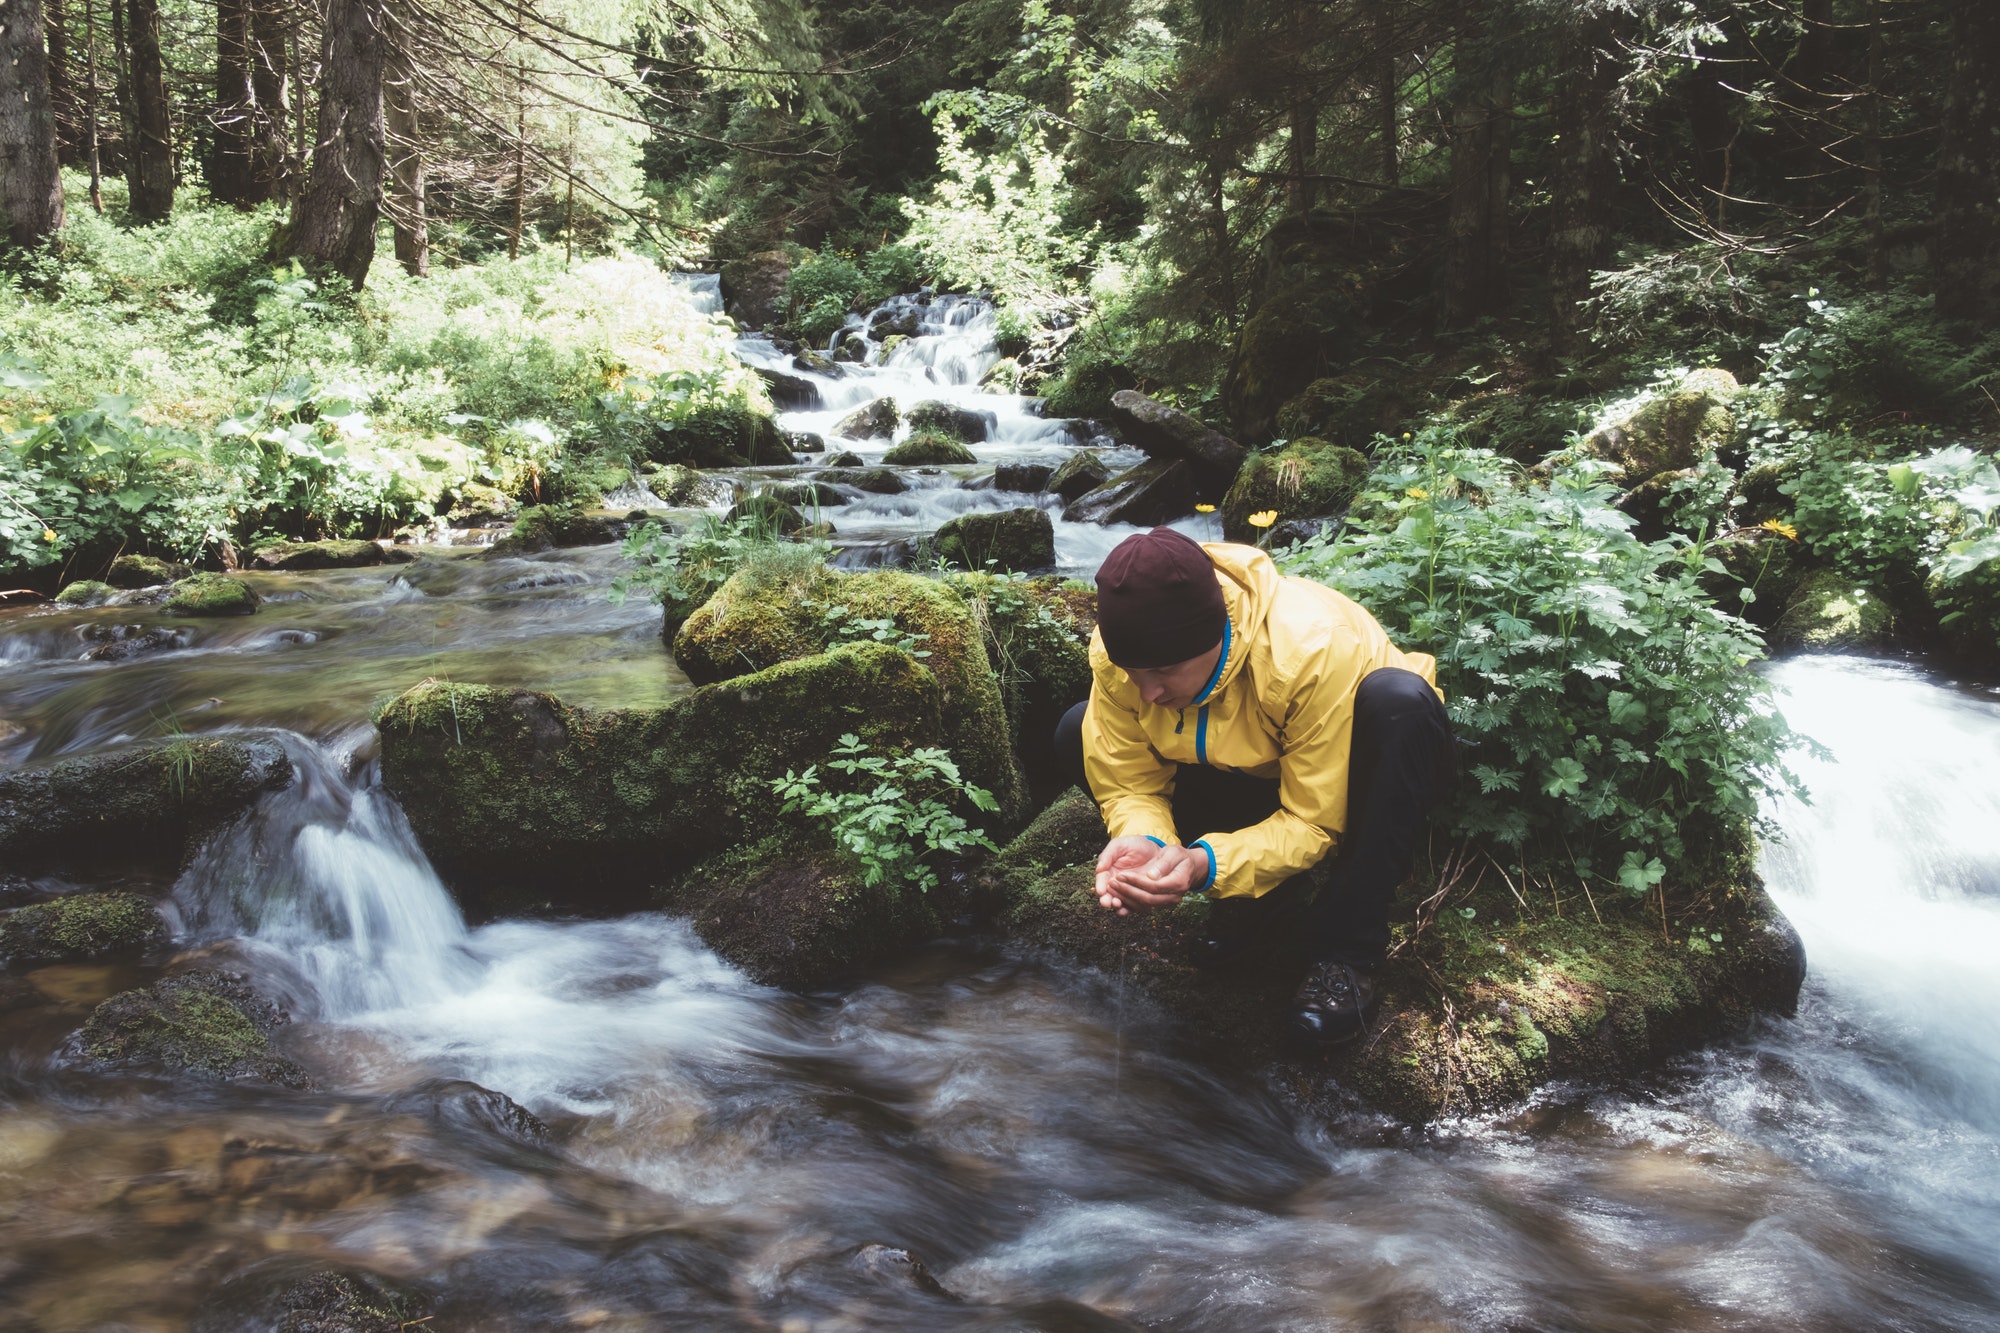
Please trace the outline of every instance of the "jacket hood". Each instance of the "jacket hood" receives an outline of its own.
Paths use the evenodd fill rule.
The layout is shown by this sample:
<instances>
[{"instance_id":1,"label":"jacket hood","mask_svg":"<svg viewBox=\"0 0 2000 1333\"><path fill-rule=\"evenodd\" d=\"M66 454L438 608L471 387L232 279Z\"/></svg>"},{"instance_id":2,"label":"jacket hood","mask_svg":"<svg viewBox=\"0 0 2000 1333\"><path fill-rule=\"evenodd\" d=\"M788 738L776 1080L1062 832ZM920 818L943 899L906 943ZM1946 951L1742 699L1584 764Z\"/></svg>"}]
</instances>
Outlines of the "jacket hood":
<instances>
[{"instance_id":1,"label":"jacket hood","mask_svg":"<svg viewBox=\"0 0 2000 1333\"><path fill-rule=\"evenodd\" d=\"M1260 635L1283 578L1267 551L1251 546L1229 543L1204 543L1203 548L1215 566L1229 619L1228 648L1215 679L1197 702L1211 698L1223 691L1248 659L1248 646Z\"/></svg>"}]
</instances>

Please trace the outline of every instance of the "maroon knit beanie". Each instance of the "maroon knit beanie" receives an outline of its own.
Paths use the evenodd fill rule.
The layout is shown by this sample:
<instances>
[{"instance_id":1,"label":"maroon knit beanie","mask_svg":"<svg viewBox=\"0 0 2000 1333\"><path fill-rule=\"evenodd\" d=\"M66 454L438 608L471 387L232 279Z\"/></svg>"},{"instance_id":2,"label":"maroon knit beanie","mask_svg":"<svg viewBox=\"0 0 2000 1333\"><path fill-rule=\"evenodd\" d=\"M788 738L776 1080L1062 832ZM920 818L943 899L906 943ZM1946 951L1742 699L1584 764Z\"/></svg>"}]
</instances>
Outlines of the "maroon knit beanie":
<instances>
[{"instance_id":1,"label":"maroon knit beanie","mask_svg":"<svg viewBox=\"0 0 2000 1333\"><path fill-rule=\"evenodd\" d=\"M1122 541L1104 562L1098 573L1098 622L1106 650L1113 663L1125 669L1165 667L1200 656L1221 641L1227 621L1225 603L1212 561L1199 544L1180 532L1162 526Z\"/></svg>"}]
</instances>

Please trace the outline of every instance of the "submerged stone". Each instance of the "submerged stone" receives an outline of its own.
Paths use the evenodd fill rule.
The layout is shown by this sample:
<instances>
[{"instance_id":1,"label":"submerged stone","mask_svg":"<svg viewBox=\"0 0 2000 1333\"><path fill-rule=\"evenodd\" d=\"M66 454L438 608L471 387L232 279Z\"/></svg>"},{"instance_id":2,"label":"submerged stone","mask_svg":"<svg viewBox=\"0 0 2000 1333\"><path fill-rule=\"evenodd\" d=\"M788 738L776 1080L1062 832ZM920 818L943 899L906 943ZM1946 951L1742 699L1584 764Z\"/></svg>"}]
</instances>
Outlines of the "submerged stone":
<instances>
[{"instance_id":1,"label":"submerged stone","mask_svg":"<svg viewBox=\"0 0 2000 1333\"><path fill-rule=\"evenodd\" d=\"M950 435L932 431L926 431L912 436L888 450L881 459L885 466L930 466L977 463L977 456Z\"/></svg>"},{"instance_id":2,"label":"submerged stone","mask_svg":"<svg viewBox=\"0 0 2000 1333\"><path fill-rule=\"evenodd\" d=\"M1049 513L1037 507L1025 507L997 513L970 513L948 521L939 528L932 539L939 558L953 566L973 571L991 567L1008 572L1047 569L1055 564L1054 531Z\"/></svg>"},{"instance_id":3,"label":"submerged stone","mask_svg":"<svg viewBox=\"0 0 2000 1333\"><path fill-rule=\"evenodd\" d=\"M0 922L0 963L15 965L85 961L109 955L138 952L166 941L167 925L152 901L127 892L71 894L18 909Z\"/></svg>"},{"instance_id":4,"label":"submerged stone","mask_svg":"<svg viewBox=\"0 0 2000 1333\"><path fill-rule=\"evenodd\" d=\"M259 569L281 571L301 571L372 566L384 563L385 553L380 545L371 541L328 540L311 542L281 542L258 548L252 556L252 564Z\"/></svg>"},{"instance_id":5,"label":"submerged stone","mask_svg":"<svg viewBox=\"0 0 2000 1333\"><path fill-rule=\"evenodd\" d=\"M253 614L262 600L246 582L221 573L197 573L175 584L164 605L169 613L192 616L211 617Z\"/></svg>"},{"instance_id":6,"label":"submerged stone","mask_svg":"<svg viewBox=\"0 0 2000 1333\"><path fill-rule=\"evenodd\" d=\"M409 1333L430 1327L432 1305L421 1293L406 1284L362 1269L280 1256L232 1276L205 1298L192 1323L193 1333L243 1333L247 1330L268 1330L272 1333Z\"/></svg>"},{"instance_id":7,"label":"submerged stone","mask_svg":"<svg viewBox=\"0 0 2000 1333\"><path fill-rule=\"evenodd\" d=\"M1370 464L1359 452L1343 446L1311 438L1292 441L1279 451L1253 454L1243 466L1221 504L1224 536L1227 541L1255 544L1266 532L1248 522L1251 515L1274 511L1278 522L1297 522L1335 518L1345 513L1367 478Z\"/></svg>"},{"instance_id":8,"label":"submerged stone","mask_svg":"<svg viewBox=\"0 0 2000 1333\"><path fill-rule=\"evenodd\" d=\"M285 1014L238 979L214 971L193 971L167 977L148 988L125 992L100 1003L81 1031L81 1045L91 1059L107 1063L136 1064L213 1078L259 1081L303 1088L311 1081L300 1065L274 1052L269 1037L289 1021Z\"/></svg>"}]
</instances>

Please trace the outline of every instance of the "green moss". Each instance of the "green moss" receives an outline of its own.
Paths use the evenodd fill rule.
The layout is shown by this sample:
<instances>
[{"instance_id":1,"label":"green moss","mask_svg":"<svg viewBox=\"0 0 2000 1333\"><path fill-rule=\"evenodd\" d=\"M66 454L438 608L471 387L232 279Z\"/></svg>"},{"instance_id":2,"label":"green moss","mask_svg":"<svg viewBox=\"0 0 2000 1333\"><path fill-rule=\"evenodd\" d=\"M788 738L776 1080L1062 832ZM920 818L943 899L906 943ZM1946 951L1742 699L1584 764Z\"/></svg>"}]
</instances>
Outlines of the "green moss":
<instances>
[{"instance_id":1,"label":"green moss","mask_svg":"<svg viewBox=\"0 0 2000 1333\"><path fill-rule=\"evenodd\" d=\"M1071 787L1041 812L994 858L993 866L1002 871L1029 870L1042 874L1078 865L1094 865L1107 839L1104 822L1095 801L1080 788Z\"/></svg>"},{"instance_id":2,"label":"green moss","mask_svg":"<svg viewBox=\"0 0 2000 1333\"><path fill-rule=\"evenodd\" d=\"M836 436L860 440L892 438L901 419L896 399L885 397L873 401L855 410L835 425L832 432Z\"/></svg>"},{"instance_id":3,"label":"green moss","mask_svg":"<svg viewBox=\"0 0 2000 1333\"><path fill-rule=\"evenodd\" d=\"M1585 452L1617 464L1624 484L1631 485L1658 474L1693 467L1727 443L1735 427L1730 405L1740 392L1733 377L1718 368L1694 372L1670 389L1647 398L1621 419L1598 429L1583 444Z\"/></svg>"},{"instance_id":4,"label":"green moss","mask_svg":"<svg viewBox=\"0 0 2000 1333\"><path fill-rule=\"evenodd\" d=\"M980 570L991 566L1002 571L1025 571L1048 568L1055 563L1053 523L1046 511L1031 506L995 513L964 514L941 525L932 539L938 557L948 564L963 569Z\"/></svg>"},{"instance_id":5,"label":"green moss","mask_svg":"<svg viewBox=\"0 0 2000 1333\"><path fill-rule=\"evenodd\" d=\"M101 604L116 593L117 589L107 583L90 580L76 580L64 586L55 599L58 605L75 608L93 607Z\"/></svg>"},{"instance_id":6,"label":"green moss","mask_svg":"<svg viewBox=\"0 0 2000 1333\"><path fill-rule=\"evenodd\" d=\"M382 547L374 542L329 540L312 542L282 542L260 547L254 553L252 563L261 570L298 571L369 566L383 564L385 557Z\"/></svg>"},{"instance_id":7,"label":"green moss","mask_svg":"<svg viewBox=\"0 0 2000 1333\"><path fill-rule=\"evenodd\" d=\"M283 1014L240 982L216 972L197 971L167 977L149 988L122 993L99 1004L82 1030L83 1047L91 1057L100 1061L157 1065L173 1071L230 1079L244 1078L304 1088L310 1081L302 1068L271 1050L270 1034L286 1021Z\"/></svg>"},{"instance_id":8,"label":"green moss","mask_svg":"<svg viewBox=\"0 0 2000 1333\"><path fill-rule=\"evenodd\" d=\"M954 465L977 463L977 456L951 435L933 431L926 431L911 436L885 453L882 460L884 465L897 466Z\"/></svg>"},{"instance_id":9,"label":"green moss","mask_svg":"<svg viewBox=\"0 0 2000 1333\"><path fill-rule=\"evenodd\" d=\"M914 434L937 434L964 443L975 443L984 440L986 432L986 420L980 413L938 400L926 400L913 405L905 415L904 420Z\"/></svg>"},{"instance_id":10,"label":"green moss","mask_svg":"<svg viewBox=\"0 0 2000 1333\"><path fill-rule=\"evenodd\" d=\"M831 484L819 481L777 483L766 487L762 494L803 511L819 508L835 507L847 503L847 497Z\"/></svg>"},{"instance_id":11,"label":"green moss","mask_svg":"<svg viewBox=\"0 0 2000 1333\"><path fill-rule=\"evenodd\" d=\"M763 412L738 404L716 403L695 408L679 420L656 423L648 454L652 462L705 467L726 467L791 463L793 459L775 419Z\"/></svg>"},{"instance_id":12,"label":"green moss","mask_svg":"<svg viewBox=\"0 0 2000 1333\"><path fill-rule=\"evenodd\" d=\"M253 614L261 600L247 583L224 574L214 573L197 573L175 584L165 604L167 612L184 615L206 617Z\"/></svg>"},{"instance_id":13,"label":"green moss","mask_svg":"<svg viewBox=\"0 0 2000 1333\"><path fill-rule=\"evenodd\" d=\"M1773 651L1802 650L1825 651L1878 647L1889 641L1894 629L1895 616L1888 602L1875 593L1832 570L1819 570L1803 575L1771 630L1769 640Z\"/></svg>"},{"instance_id":14,"label":"green moss","mask_svg":"<svg viewBox=\"0 0 2000 1333\"><path fill-rule=\"evenodd\" d=\"M845 485L873 494L900 494L908 489L907 484L893 471L886 467L831 467L816 474L816 480L830 484ZM844 454L839 457L856 457Z\"/></svg>"},{"instance_id":15,"label":"green moss","mask_svg":"<svg viewBox=\"0 0 2000 1333\"><path fill-rule=\"evenodd\" d=\"M1247 521L1252 514L1275 510L1279 522L1332 517L1343 513L1366 480L1368 461L1354 449L1317 439L1296 439L1277 452L1252 454L1242 466L1222 505L1224 536L1229 541L1253 543L1263 534Z\"/></svg>"},{"instance_id":16,"label":"green moss","mask_svg":"<svg viewBox=\"0 0 2000 1333\"><path fill-rule=\"evenodd\" d=\"M616 532L608 521L601 517L585 513L570 505L542 505L522 509L509 536L496 541L488 551L494 556L514 556L561 548L605 544L616 540Z\"/></svg>"},{"instance_id":17,"label":"green moss","mask_svg":"<svg viewBox=\"0 0 2000 1333\"><path fill-rule=\"evenodd\" d=\"M1071 500L1111 480L1112 472L1095 450L1079 450L1059 466L1045 484L1045 490Z\"/></svg>"},{"instance_id":18,"label":"green moss","mask_svg":"<svg viewBox=\"0 0 2000 1333\"><path fill-rule=\"evenodd\" d=\"M806 524L805 519L793 505L769 493L764 493L748 497L734 504L724 516L724 521L729 523L748 518L760 531L786 536L798 533Z\"/></svg>"},{"instance_id":19,"label":"green moss","mask_svg":"<svg viewBox=\"0 0 2000 1333\"><path fill-rule=\"evenodd\" d=\"M1087 586L1047 576L1034 579L1004 578L982 572L950 575L945 582L967 601L985 630L988 658L999 682L1016 752L1036 784L1045 790L1056 777L1047 739L1064 710L1087 696L1092 682L1087 651L1095 621L1095 592Z\"/></svg>"},{"instance_id":20,"label":"green moss","mask_svg":"<svg viewBox=\"0 0 2000 1333\"><path fill-rule=\"evenodd\" d=\"M167 933L164 920L151 902L131 893L113 892L72 895L21 908L0 922L0 960L15 964L86 960L110 954L140 951L164 941Z\"/></svg>"},{"instance_id":21,"label":"green moss","mask_svg":"<svg viewBox=\"0 0 2000 1333\"><path fill-rule=\"evenodd\" d=\"M704 473L697 469L677 464L670 464L649 469L645 478L648 489L666 505L676 507L704 505L728 499L730 491L727 481Z\"/></svg>"},{"instance_id":22,"label":"green moss","mask_svg":"<svg viewBox=\"0 0 2000 1333\"><path fill-rule=\"evenodd\" d=\"M185 577L190 571L187 566L173 563L148 555L133 554L121 556L113 561L106 575L106 582L115 588L136 589L163 585Z\"/></svg>"}]
</instances>

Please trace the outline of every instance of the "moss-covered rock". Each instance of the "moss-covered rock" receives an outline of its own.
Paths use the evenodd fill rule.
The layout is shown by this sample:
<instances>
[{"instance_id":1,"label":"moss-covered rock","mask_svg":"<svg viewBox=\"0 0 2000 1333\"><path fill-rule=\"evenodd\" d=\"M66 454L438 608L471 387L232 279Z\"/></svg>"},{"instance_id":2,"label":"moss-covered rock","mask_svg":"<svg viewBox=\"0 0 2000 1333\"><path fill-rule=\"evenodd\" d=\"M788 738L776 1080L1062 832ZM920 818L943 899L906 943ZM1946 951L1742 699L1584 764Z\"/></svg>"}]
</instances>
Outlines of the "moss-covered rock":
<instances>
[{"instance_id":1,"label":"moss-covered rock","mask_svg":"<svg viewBox=\"0 0 2000 1333\"><path fill-rule=\"evenodd\" d=\"M848 503L848 497L830 483L815 480L778 483L765 487L761 494L801 510L838 506Z\"/></svg>"},{"instance_id":2,"label":"moss-covered rock","mask_svg":"<svg viewBox=\"0 0 2000 1333\"><path fill-rule=\"evenodd\" d=\"M826 452L826 442L824 436L814 432L792 431L786 433L786 444L794 454L821 453ZM835 363L828 362L829 367Z\"/></svg>"},{"instance_id":3,"label":"moss-covered rock","mask_svg":"<svg viewBox=\"0 0 2000 1333\"><path fill-rule=\"evenodd\" d=\"M193 1333L238 1333L252 1329L281 1333L404 1333L427 1326L433 1308L419 1291L379 1274L345 1266L337 1267L287 1256L256 1265L229 1278L205 1298L191 1326Z\"/></svg>"},{"instance_id":4,"label":"moss-covered rock","mask_svg":"<svg viewBox=\"0 0 2000 1333\"><path fill-rule=\"evenodd\" d=\"M834 426L832 433L837 436L860 440L892 438L900 422L900 414L895 398L885 397L875 400L853 411Z\"/></svg>"},{"instance_id":5,"label":"moss-covered rock","mask_svg":"<svg viewBox=\"0 0 2000 1333\"><path fill-rule=\"evenodd\" d=\"M865 461L859 454L849 450L843 450L832 454L824 461L827 467L839 469L854 468L861 468L865 466Z\"/></svg>"},{"instance_id":6,"label":"moss-covered rock","mask_svg":"<svg viewBox=\"0 0 2000 1333\"><path fill-rule=\"evenodd\" d=\"M139 952L163 942L168 935L164 920L152 902L129 892L74 894L21 908L0 921L0 963L18 965L86 960L114 954Z\"/></svg>"},{"instance_id":7,"label":"moss-covered rock","mask_svg":"<svg viewBox=\"0 0 2000 1333\"><path fill-rule=\"evenodd\" d=\"M1045 490L1062 497L1066 501L1071 501L1111 480L1112 472L1095 450L1080 450L1057 467L1045 484Z\"/></svg>"},{"instance_id":8,"label":"moss-covered rock","mask_svg":"<svg viewBox=\"0 0 2000 1333\"><path fill-rule=\"evenodd\" d=\"M607 544L617 540L618 532L608 519L586 513L571 505L543 505L523 509L509 535L494 542L487 552L492 557L520 556L560 548Z\"/></svg>"},{"instance_id":9,"label":"moss-covered rock","mask_svg":"<svg viewBox=\"0 0 2000 1333\"><path fill-rule=\"evenodd\" d=\"M1360 373L1317 379L1280 409L1276 421L1277 434L1288 439L1318 438L1366 452L1377 436L1397 430L1410 411L1408 400L1394 387Z\"/></svg>"},{"instance_id":10,"label":"moss-covered rock","mask_svg":"<svg viewBox=\"0 0 2000 1333\"><path fill-rule=\"evenodd\" d=\"M971 606L985 631L988 656L998 679L1016 753L1037 792L1052 791L1058 780L1049 739L1063 711L1087 697L1092 683L1087 650L1095 624L1095 593L1088 585L1050 576L1030 579L1008 578L982 572L947 576L947 583Z\"/></svg>"},{"instance_id":11,"label":"moss-covered rock","mask_svg":"<svg viewBox=\"0 0 2000 1333\"><path fill-rule=\"evenodd\" d=\"M270 1036L288 1021L286 1015L239 980L214 971L193 971L164 978L153 986L116 995L99 1005L81 1031L82 1048L91 1059L108 1063L141 1065L214 1078L262 1081L293 1087L309 1087L310 1079L299 1065L273 1051Z\"/></svg>"},{"instance_id":12,"label":"moss-covered rock","mask_svg":"<svg viewBox=\"0 0 2000 1333\"><path fill-rule=\"evenodd\" d=\"M383 563L384 553L381 546L371 541L326 540L310 542L280 542L258 548L253 554L252 563L256 568L279 571L300 571L371 566Z\"/></svg>"},{"instance_id":13,"label":"moss-covered rock","mask_svg":"<svg viewBox=\"0 0 2000 1333\"><path fill-rule=\"evenodd\" d=\"M96 754L64 758L48 764L0 771L0 865L61 854L87 857L110 853L177 860L191 842L268 791L288 785L294 770L281 744L264 738L182 738Z\"/></svg>"},{"instance_id":14,"label":"moss-covered rock","mask_svg":"<svg viewBox=\"0 0 2000 1333\"><path fill-rule=\"evenodd\" d=\"M1694 467L1727 443L1735 427L1730 407L1741 392L1733 376L1721 369L1707 369L1690 373L1677 384L1645 397L1593 432L1582 445L1584 453L1615 464L1618 470L1612 480L1631 487L1658 474Z\"/></svg>"},{"instance_id":15,"label":"moss-covered rock","mask_svg":"<svg viewBox=\"0 0 2000 1333\"><path fill-rule=\"evenodd\" d=\"M452 503L445 513L446 522L454 527L485 528L511 524L522 506L516 499L498 487L476 482L469 482L457 488Z\"/></svg>"},{"instance_id":16,"label":"moss-covered rock","mask_svg":"<svg viewBox=\"0 0 2000 1333\"><path fill-rule=\"evenodd\" d=\"M253 614L262 600L247 583L225 574L204 572L195 574L175 584L164 605L168 612L187 616L214 617Z\"/></svg>"},{"instance_id":17,"label":"moss-covered rock","mask_svg":"<svg viewBox=\"0 0 2000 1333\"><path fill-rule=\"evenodd\" d=\"M676 420L655 421L647 455L655 464L678 464L714 468L791 464L794 460L783 433L769 414L742 404L724 402L705 405Z\"/></svg>"},{"instance_id":18,"label":"moss-covered rock","mask_svg":"<svg viewBox=\"0 0 2000 1333\"><path fill-rule=\"evenodd\" d=\"M731 494L730 484L726 479L705 473L696 468L678 464L668 464L651 468L645 474L646 487L666 505L674 507L706 506L727 501Z\"/></svg>"},{"instance_id":19,"label":"moss-covered rock","mask_svg":"<svg viewBox=\"0 0 2000 1333\"><path fill-rule=\"evenodd\" d=\"M936 400L926 400L913 405L905 415L904 420L913 433L936 433L964 443L977 443L988 439L991 414Z\"/></svg>"},{"instance_id":20,"label":"moss-covered rock","mask_svg":"<svg viewBox=\"0 0 2000 1333\"><path fill-rule=\"evenodd\" d=\"M113 561L104 579L114 588L132 590L164 585L186 577L191 571L187 566L147 555L132 554L119 557Z\"/></svg>"},{"instance_id":21,"label":"moss-covered rock","mask_svg":"<svg viewBox=\"0 0 2000 1333\"><path fill-rule=\"evenodd\" d=\"M853 866L837 854L782 838L769 838L705 862L669 885L659 898L661 907L691 913L696 931L713 950L763 984L802 990L829 984L937 934L942 924L932 903L922 891L887 882L868 887Z\"/></svg>"},{"instance_id":22,"label":"moss-covered rock","mask_svg":"<svg viewBox=\"0 0 2000 1333\"><path fill-rule=\"evenodd\" d=\"M1102 835L1086 797L1073 791L1006 848L984 879L1005 900L999 923L1005 934L1065 958L1119 973L1164 1005L1219 1062L1270 1072L1305 1102L1337 1102L1336 1089L1349 1089L1400 1118L1416 1123L1510 1104L1553 1079L1611 1079L1653 1066L1693 1045L1738 1030L1759 1012L1790 1012L1805 972L1799 940L1747 868L1735 871L1736 882L1680 893L1664 933L1654 905L1607 893L1524 911L1499 883L1450 890L1420 921L1407 914L1392 926L1394 956L1377 975L1383 1003L1368 1036L1325 1057L1300 1062L1279 1040L1279 1025L1305 969L1303 916L1321 875L1304 876L1278 891L1262 946L1237 966L1217 971L1196 967L1195 943L1207 933L1211 904L1193 899L1172 910L1119 918L1097 907L1092 893L1094 857ZM1434 883L1406 888L1404 913L1432 895Z\"/></svg>"},{"instance_id":23,"label":"moss-covered rock","mask_svg":"<svg viewBox=\"0 0 2000 1333\"><path fill-rule=\"evenodd\" d=\"M1816 570L1801 577L1768 635L1772 651L1835 651L1884 647L1895 631L1895 614L1890 604L1877 593L1832 570Z\"/></svg>"},{"instance_id":24,"label":"moss-covered rock","mask_svg":"<svg viewBox=\"0 0 2000 1333\"><path fill-rule=\"evenodd\" d=\"M93 580L75 580L64 586L54 599L57 605L72 608L86 608L101 605L116 593L117 589L107 583Z\"/></svg>"},{"instance_id":25,"label":"moss-covered rock","mask_svg":"<svg viewBox=\"0 0 2000 1333\"><path fill-rule=\"evenodd\" d=\"M846 644L698 689L662 708L595 712L572 708L545 694L430 681L394 700L379 716L383 777L439 871L479 910L627 909L643 901L643 888L696 861L763 837L782 823L770 782L786 771L822 762L845 732L883 750L944 743L939 678L907 653L884 644Z\"/></svg>"},{"instance_id":26,"label":"moss-covered rock","mask_svg":"<svg viewBox=\"0 0 2000 1333\"><path fill-rule=\"evenodd\" d=\"M947 521L935 532L932 543L941 561L961 569L980 570L990 565L1001 571L1022 572L1050 568L1055 562L1053 522L1047 512L1037 507L1024 507L1006 511L969 513Z\"/></svg>"},{"instance_id":27,"label":"moss-covered rock","mask_svg":"<svg viewBox=\"0 0 2000 1333\"><path fill-rule=\"evenodd\" d=\"M1254 454L1246 461L1221 506L1225 539L1235 542L1254 543L1264 534L1247 520L1255 513L1275 511L1279 521L1323 519L1342 515L1367 479L1368 461L1354 449L1322 440L1308 438L1295 440L1275 452Z\"/></svg>"},{"instance_id":28,"label":"moss-covered rock","mask_svg":"<svg viewBox=\"0 0 2000 1333\"><path fill-rule=\"evenodd\" d=\"M724 522L733 523L740 519L747 519L760 531L785 536L797 534L806 524L804 518L794 506L768 492L748 497L731 506L724 516Z\"/></svg>"},{"instance_id":29,"label":"moss-covered rock","mask_svg":"<svg viewBox=\"0 0 2000 1333\"><path fill-rule=\"evenodd\" d=\"M1279 410L1313 380L1320 356L1318 333L1288 299L1273 299L1243 324L1224 384L1223 404L1241 439L1255 445L1273 438Z\"/></svg>"},{"instance_id":30,"label":"moss-covered rock","mask_svg":"<svg viewBox=\"0 0 2000 1333\"><path fill-rule=\"evenodd\" d=\"M894 471L886 467L831 467L816 474L814 479L830 484L850 486L868 493L888 495L904 493L908 488L907 483Z\"/></svg>"},{"instance_id":31,"label":"moss-covered rock","mask_svg":"<svg viewBox=\"0 0 2000 1333\"><path fill-rule=\"evenodd\" d=\"M927 466L977 463L977 456L951 436L942 433L926 431L912 436L888 450L882 458L883 464L893 466Z\"/></svg>"},{"instance_id":32,"label":"moss-covered rock","mask_svg":"<svg viewBox=\"0 0 2000 1333\"><path fill-rule=\"evenodd\" d=\"M827 570L810 589L759 584L748 570L735 575L686 622L674 642L674 656L691 679L700 682L725 680L816 652L854 621L890 621L896 632L911 637L938 683L944 708L944 742L968 780L991 791L1000 802L1003 822L1012 822L1022 814L1027 794L1010 746L1003 699L980 629L964 599L943 583L901 571L876 571L848 574Z\"/></svg>"}]
</instances>

